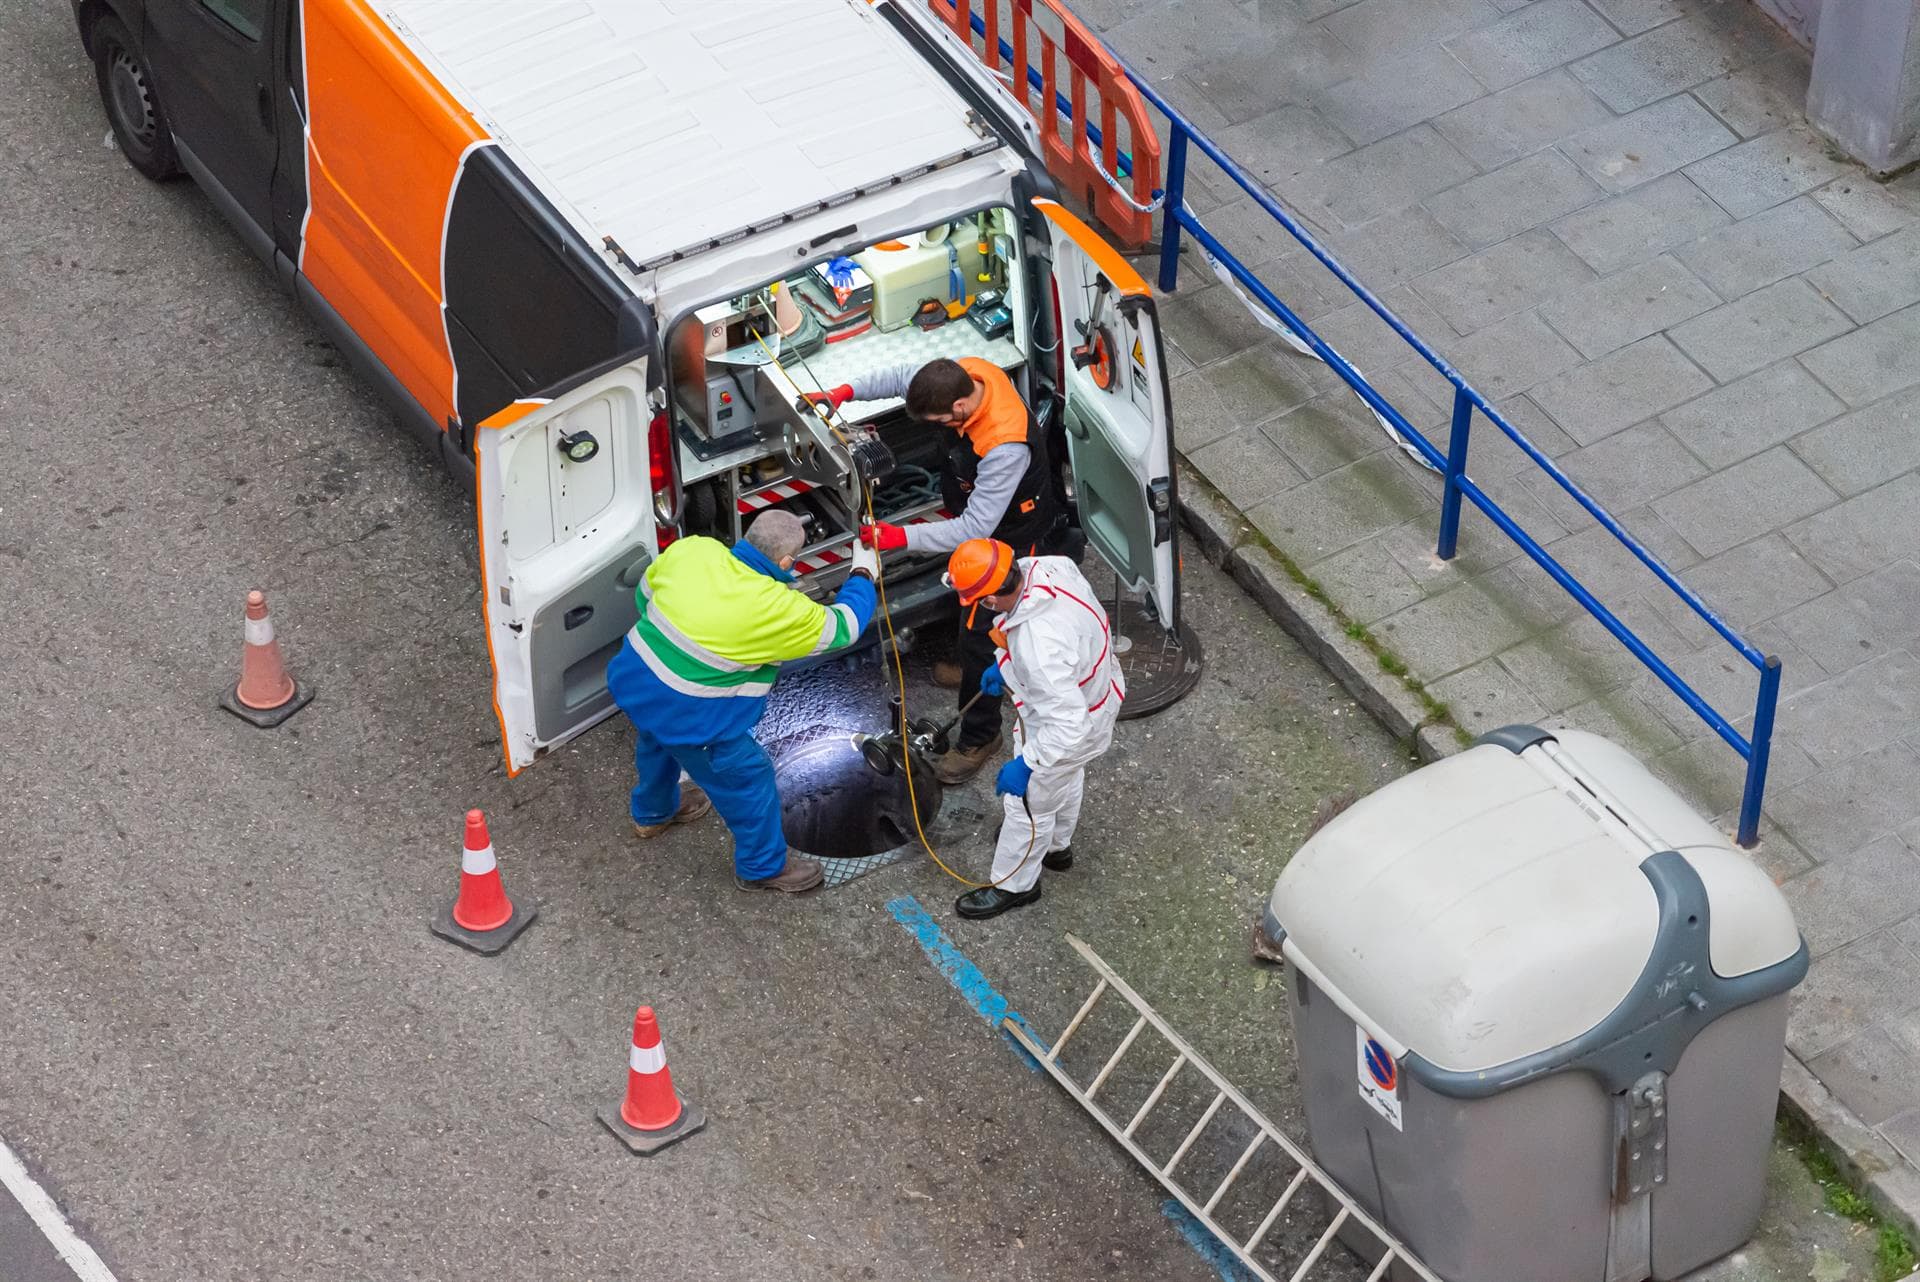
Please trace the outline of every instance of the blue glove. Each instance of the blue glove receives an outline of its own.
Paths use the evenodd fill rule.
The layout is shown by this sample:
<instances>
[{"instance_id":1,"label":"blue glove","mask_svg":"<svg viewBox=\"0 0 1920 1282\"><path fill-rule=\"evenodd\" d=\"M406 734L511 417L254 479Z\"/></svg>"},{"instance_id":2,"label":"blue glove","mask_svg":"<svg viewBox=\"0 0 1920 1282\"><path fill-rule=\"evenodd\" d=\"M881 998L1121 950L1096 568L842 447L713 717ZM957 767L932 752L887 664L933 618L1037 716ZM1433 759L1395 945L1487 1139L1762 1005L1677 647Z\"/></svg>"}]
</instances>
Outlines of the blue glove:
<instances>
[{"instance_id":1,"label":"blue glove","mask_svg":"<svg viewBox=\"0 0 1920 1282\"><path fill-rule=\"evenodd\" d=\"M995 791L1000 794L1022 797L1026 795L1033 770L1021 756L1015 756L1002 766L996 778Z\"/></svg>"},{"instance_id":2,"label":"blue glove","mask_svg":"<svg viewBox=\"0 0 1920 1282\"><path fill-rule=\"evenodd\" d=\"M1006 687L1003 674L999 666L995 664L986 668L979 679L978 688L981 694L990 697L998 697L1003 695Z\"/></svg>"}]
</instances>

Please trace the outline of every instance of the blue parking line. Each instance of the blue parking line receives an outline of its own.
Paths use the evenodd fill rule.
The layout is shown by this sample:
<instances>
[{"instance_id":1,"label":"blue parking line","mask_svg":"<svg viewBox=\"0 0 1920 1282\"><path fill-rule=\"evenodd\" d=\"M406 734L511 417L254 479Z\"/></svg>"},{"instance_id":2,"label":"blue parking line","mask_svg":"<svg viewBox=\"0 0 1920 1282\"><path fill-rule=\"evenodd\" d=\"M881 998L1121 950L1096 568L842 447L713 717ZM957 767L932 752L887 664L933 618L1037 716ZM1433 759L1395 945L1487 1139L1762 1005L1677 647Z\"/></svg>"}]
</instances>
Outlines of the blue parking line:
<instances>
[{"instance_id":1,"label":"blue parking line","mask_svg":"<svg viewBox=\"0 0 1920 1282\"><path fill-rule=\"evenodd\" d=\"M1215 1270L1222 1282L1251 1282L1252 1276L1240 1263L1231 1250L1177 1199L1168 1197L1162 1204L1163 1213L1198 1254Z\"/></svg>"},{"instance_id":2,"label":"blue parking line","mask_svg":"<svg viewBox=\"0 0 1920 1282\"><path fill-rule=\"evenodd\" d=\"M1009 1001L958 948L913 896L901 896L885 903L886 910L914 938L937 971L947 978L977 1015L999 1031L1003 1020L1013 1020L1044 1046ZM1222 1282L1248 1282L1250 1277L1226 1246L1176 1199L1168 1198L1161 1209L1183 1237L1217 1273ZM1043 1071L1038 1061L1018 1042L1001 1030L1007 1045L1015 1051L1032 1072Z\"/></svg>"}]
</instances>

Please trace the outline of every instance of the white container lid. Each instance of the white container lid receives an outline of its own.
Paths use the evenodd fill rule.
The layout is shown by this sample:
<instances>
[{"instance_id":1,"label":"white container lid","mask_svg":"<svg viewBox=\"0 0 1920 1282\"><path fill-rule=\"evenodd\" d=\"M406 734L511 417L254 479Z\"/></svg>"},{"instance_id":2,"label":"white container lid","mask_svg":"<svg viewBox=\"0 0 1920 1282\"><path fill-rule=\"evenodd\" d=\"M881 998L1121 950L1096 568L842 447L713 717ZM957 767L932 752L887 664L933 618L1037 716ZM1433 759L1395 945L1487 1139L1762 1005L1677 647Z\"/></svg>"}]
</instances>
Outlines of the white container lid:
<instances>
[{"instance_id":1,"label":"white container lid","mask_svg":"<svg viewBox=\"0 0 1920 1282\"><path fill-rule=\"evenodd\" d=\"M1475 1073L1568 1043L1593 1029L1631 995L1656 946L1659 901L1640 862L1661 851L1678 850L1699 876L1709 903L1709 955L1714 973L1729 980L1790 959L1801 946L1790 910L1773 881L1628 752L1600 736L1565 730L1519 753L1490 742L1419 770L1361 800L1309 839L1279 876L1270 910L1286 933L1285 954L1397 1057L1411 1050L1441 1069Z\"/></svg>"}]
</instances>

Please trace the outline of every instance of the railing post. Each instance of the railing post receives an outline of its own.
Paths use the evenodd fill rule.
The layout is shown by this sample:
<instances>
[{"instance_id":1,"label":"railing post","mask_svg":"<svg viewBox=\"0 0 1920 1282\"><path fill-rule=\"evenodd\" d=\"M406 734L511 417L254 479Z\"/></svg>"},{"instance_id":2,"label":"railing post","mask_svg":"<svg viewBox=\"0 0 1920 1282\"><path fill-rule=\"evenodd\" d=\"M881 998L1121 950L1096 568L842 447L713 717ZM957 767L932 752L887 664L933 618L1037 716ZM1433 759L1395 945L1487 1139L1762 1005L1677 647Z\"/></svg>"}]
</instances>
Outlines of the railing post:
<instances>
[{"instance_id":1,"label":"railing post","mask_svg":"<svg viewBox=\"0 0 1920 1282\"><path fill-rule=\"evenodd\" d=\"M1170 145L1164 192L1161 251L1158 284L1162 292L1172 293L1177 286L1178 264L1182 226L1179 220L1179 212L1182 208L1189 135L1176 121L1170 130Z\"/></svg>"},{"instance_id":2,"label":"railing post","mask_svg":"<svg viewBox=\"0 0 1920 1282\"><path fill-rule=\"evenodd\" d=\"M1774 725L1781 673L1781 664L1778 656L1768 655L1762 666L1748 761L1748 767L1736 837L1737 845L1751 849L1758 842L1758 827L1770 755L1771 737Z\"/></svg>"},{"instance_id":3,"label":"railing post","mask_svg":"<svg viewBox=\"0 0 1920 1282\"><path fill-rule=\"evenodd\" d=\"M1464 389L1456 388L1436 556L1443 560L1451 560L1456 553L1462 494L1458 484L1465 474L1471 422L1474 406Z\"/></svg>"}]
</instances>

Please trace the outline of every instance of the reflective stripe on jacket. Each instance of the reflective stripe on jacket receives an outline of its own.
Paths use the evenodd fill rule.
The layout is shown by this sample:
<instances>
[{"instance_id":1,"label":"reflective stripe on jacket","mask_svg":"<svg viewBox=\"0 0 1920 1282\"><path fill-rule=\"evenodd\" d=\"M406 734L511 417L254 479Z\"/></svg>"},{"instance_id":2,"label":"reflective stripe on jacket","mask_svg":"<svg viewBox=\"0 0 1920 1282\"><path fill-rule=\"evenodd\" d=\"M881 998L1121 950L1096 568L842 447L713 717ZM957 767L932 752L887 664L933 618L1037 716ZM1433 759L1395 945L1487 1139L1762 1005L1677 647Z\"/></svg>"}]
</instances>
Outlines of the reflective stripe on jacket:
<instances>
[{"instance_id":1,"label":"reflective stripe on jacket","mask_svg":"<svg viewBox=\"0 0 1920 1282\"><path fill-rule=\"evenodd\" d=\"M870 622L875 602L875 586L862 575L850 575L832 605L824 606L786 585L779 570L745 542L731 548L712 538L691 535L670 545L649 567L635 596L641 615L627 641L662 685L694 698L763 697L772 689L780 664L852 645Z\"/></svg>"}]
</instances>

